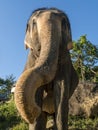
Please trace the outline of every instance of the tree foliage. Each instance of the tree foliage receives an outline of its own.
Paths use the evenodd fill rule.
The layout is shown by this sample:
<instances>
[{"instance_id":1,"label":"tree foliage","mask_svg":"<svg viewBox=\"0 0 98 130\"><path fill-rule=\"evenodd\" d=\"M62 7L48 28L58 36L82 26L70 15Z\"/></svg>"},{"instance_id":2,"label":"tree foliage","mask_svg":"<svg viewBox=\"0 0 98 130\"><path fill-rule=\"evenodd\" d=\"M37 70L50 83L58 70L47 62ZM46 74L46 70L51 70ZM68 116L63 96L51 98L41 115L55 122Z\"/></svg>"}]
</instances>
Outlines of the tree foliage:
<instances>
[{"instance_id":1,"label":"tree foliage","mask_svg":"<svg viewBox=\"0 0 98 130\"><path fill-rule=\"evenodd\" d=\"M94 80L95 75L96 77L97 72L95 72L93 68L94 68L94 67L98 61L98 47L94 45L87 39L86 35L84 35L80 37L78 41L74 41L73 44L73 50L71 51L71 55L74 66L76 69L80 78L82 81L87 80L91 80L92 77ZM90 76L93 75L94 77Z\"/></svg>"},{"instance_id":2,"label":"tree foliage","mask_svg":"<svg viewBox=\"0 0 98 130\"><path fill-rule=\"evenodd\" d=\"M7 75L6 79L0 78L0 94L3 95L8 96L10 94L11 90L12 87L15 82L15 77L12 75L8 76Z\"/></svg>"}]
</instances>

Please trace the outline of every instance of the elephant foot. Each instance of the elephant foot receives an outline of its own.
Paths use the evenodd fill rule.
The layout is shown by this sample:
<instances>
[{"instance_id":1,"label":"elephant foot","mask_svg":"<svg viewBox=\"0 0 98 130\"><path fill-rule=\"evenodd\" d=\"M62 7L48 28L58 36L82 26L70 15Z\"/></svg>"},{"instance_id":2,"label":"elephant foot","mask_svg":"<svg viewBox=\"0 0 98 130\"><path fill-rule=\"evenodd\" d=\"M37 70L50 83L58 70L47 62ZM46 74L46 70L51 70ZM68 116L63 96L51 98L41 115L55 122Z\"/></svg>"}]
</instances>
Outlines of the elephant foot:
<instances>
[{"instance_id":1,"label":"elephant foot","mask_svg":"<svg viewBox=\"0 0 98 130\"><path fill-rule=\"evenodd\" d=\"M29 130L46 130L46 126L47 118L47 114L44 112L42 112L38 118L37 118L35 122L34 120L34 123L29 124Z\"/></svg>"}]
</instances>

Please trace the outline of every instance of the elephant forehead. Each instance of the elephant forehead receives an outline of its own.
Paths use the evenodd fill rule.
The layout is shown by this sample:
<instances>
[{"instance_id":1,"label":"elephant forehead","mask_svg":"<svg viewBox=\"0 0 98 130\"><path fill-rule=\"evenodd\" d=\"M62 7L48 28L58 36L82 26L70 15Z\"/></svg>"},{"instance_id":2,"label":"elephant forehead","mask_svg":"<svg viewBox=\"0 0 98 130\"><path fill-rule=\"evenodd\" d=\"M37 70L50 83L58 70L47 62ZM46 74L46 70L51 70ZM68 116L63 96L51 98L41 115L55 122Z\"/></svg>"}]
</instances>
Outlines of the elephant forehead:
<instances>
[{"instance_id":1,"label":"elephant forehead","mask_svg":"<svg viewBox=\"0 0 98 130\"><path fill-rule=\"evenodd\" d=\"M43 13L37 18L37 22L40 23L44 22L43 23L45 22L48 23L53 23L51 24L56 23L60 24L58 22L62 23L61 22L61 18L58 16L48 11Z\"/></svg>"},{"instance_id":2,"label":"elephant forehead","mask_svg":"<svg viewBox=\"0 0 98 130\"><path fill-rule=\"evenodd\" d=\"M30 17L27 22L28 22L33 19L36 18L37 18L43 14L46 14L48 12L52 13L53 15L53 13L58 16L64 18L64 17L67 18L67 15L62 11L56 8L40 8L32 12L31 16Z\"/></svg>"},{"instance_id":3,"label":"elephant forehead","mask_svg":"<svg viewBox=\"0 0 98 130\"><path fill-rule=\"evenodd\" d=\"M30 19L35 19L43 16L44 17L48 18L49 17L50 19L50 15L52 17L53 16L55 18L59 17L59 19L65 16L65 14L64 13L57 10L49 9L51 10L40 10L36 12L33 14L32 15Z\"/></svg>"},{"instance_id":4,"label":"elephant forehead","mask_svg":"<svg viewBox=\"0 0 98 130\"><path fill-rule=\"evenodd\" d=\"M36 10L32 13L34 17L35 15L38 16L41 14L45 12L58 13L59 14L63 12L57 9L49 8L51 9L40 9Z\"/></svg>"}]
</instances>

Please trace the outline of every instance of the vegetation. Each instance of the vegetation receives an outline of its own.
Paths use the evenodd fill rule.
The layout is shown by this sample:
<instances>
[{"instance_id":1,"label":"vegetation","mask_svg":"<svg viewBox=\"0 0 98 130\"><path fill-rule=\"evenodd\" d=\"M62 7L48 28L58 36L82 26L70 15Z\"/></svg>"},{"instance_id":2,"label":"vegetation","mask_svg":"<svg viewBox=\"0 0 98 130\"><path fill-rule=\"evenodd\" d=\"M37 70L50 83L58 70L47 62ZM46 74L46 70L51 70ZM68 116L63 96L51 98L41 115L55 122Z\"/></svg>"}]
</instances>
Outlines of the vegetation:
<instances>
[{"instance_id":1,"label":"vegetation","mask_svg":"<svg viewBox=\"0 0 98 130\"><path fill-rule=\"evenodd\" d=\"M28 125L22 120L17 111L13 100L12 99L8 102L4 103L0 105L0 130L28 130ZM98 119L97 117L93 119L88 118L86 119L82 117L74 116L70 116L69 119L69 127L71 130L76 129L84 129L88 130L93 129L95 130L96 127L98 127Z\"/></svg>"},{"instance_id":2,"label":"vegetation","mask_svg":"<svg viewBox=\"0 0 98 130\"><path fill-rule=\"evenodd\" d=\"M14 79L15 81L15 77L12 75L8 76L7 75L6 79L0 78L0 97L1 97L6 100L10 98L11 93L11 89L15 82Z\"/></svg>"},{"instance_id":3,"label":"vegetation","mask_svg":"<svg viewBox=\"0 0 98 130\"><path fill-rule=\"evenodd\" d=\"M13 100L11 99L10 101L2 104L0 104L0 130L28 130L27 124L21 119L17 111Z\"/></svg>"},{"instance_id":4,"label":"vegetation","mask_svg":"<svg viewBox=\"0 0 98 130\"><path fill-rule=\"evenodd\" d=\"M96 67L96 64L97 62L98 64L98 47L94 45L88 40L87 39L86 35L84 35L80 37L79 40L73 42L73 50L71 51L71 55L74 67L75 67L78 73L79 77L82 81L88 80L93 81L97 81L98 77L97 79L98 75L98 67ZM96 69L96 70L95 72L95 67Z\"/></svg>"},{"instance_id":5,"label":"vegetation","mask_svg":"<svg viewBox=\"0 0 98 130\"><path fill-rule=\"evenodd\" d=\"M96 129L98 126L98 118L93 118L95 119L89 118L85 118L77 116L70 116L69 119L69 129L74 130L72 129L79 130L96 130Z\"/></svg>"}]
</instances>

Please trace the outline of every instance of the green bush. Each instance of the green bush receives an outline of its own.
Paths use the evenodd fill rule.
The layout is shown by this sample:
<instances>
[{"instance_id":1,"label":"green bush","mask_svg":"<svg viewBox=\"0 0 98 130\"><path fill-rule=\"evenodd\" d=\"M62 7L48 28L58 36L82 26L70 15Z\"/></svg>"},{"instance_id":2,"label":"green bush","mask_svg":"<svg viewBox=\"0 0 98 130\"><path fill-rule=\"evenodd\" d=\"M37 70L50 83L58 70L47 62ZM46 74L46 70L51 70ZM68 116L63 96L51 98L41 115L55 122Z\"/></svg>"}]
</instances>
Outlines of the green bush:
<instances>
[{"instance_id":1,"label":"green bush","mask_svg":"<svg viewBox=\"0 0 98 130\"><path fill-rule=\"evenodd\" d=\"M12 130L14 130L14 127L15 126L21 125L20 126L20 128L16 130L22 130L21 127L25 128L24 127L27 125L22 121L18 113L13 100L12 100L10 101L9 102L0 104L0 130L7 130L5 129L10 130L12 129L10 128L13 128ZM24 123L25 125L23 125ZM24 128L23 130L25 130Z\"/></svg>"},{"instance_id":2,"label":"green bush","mask_svg":"<svg viewBox=\"0 0 98 130\"><path fill-rule=\"evenodd\" d=\"M22 122L18 124L11 129L9 130L28 130L28 127L26 123Z\"/></svg>"},{"instance_id":3,"label":"green bush","mask_svg":"<svg viewBox=\"0 0 98 130\"><path fill-rule=\"evenodd\" d=\"M77 129L86 130L84 129L88 130L93 129L95 130L96 126L97 128L98 122L98 117L97 117L93 119L89 118L85 118L77 116L70 116L69 119L69 128L73 129Z\"/></svg>"},{"instance_id":4,"label":"green bush","mask_svg":"<svg viewBox=\"0 0 98 130\"><path fill-rule=\"evenodd\" d=\"M10 101L6 103L0 104L0 130L28 130L28 126L21 118L18 113L13 100ZM96 129L98 126L98 117L94 118L95 119L87 118L87 119L82 117L74 116L69 116L69 129L73 130L73 129L77 130L76 129L86 130L84 129L89 130L93 129L96 130ZM51 117L47 120L51 120L53 118Z\"/></svg>"}]
</instances>

